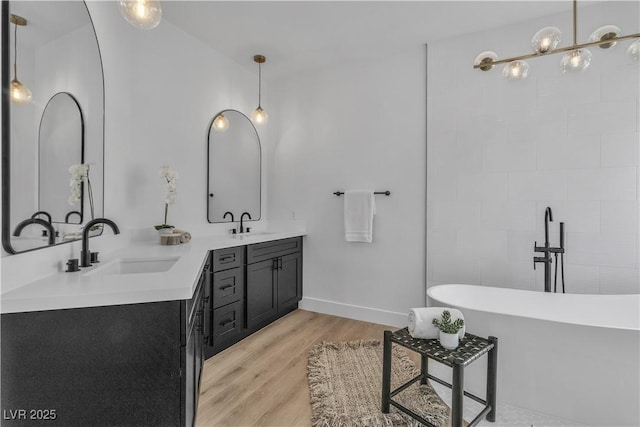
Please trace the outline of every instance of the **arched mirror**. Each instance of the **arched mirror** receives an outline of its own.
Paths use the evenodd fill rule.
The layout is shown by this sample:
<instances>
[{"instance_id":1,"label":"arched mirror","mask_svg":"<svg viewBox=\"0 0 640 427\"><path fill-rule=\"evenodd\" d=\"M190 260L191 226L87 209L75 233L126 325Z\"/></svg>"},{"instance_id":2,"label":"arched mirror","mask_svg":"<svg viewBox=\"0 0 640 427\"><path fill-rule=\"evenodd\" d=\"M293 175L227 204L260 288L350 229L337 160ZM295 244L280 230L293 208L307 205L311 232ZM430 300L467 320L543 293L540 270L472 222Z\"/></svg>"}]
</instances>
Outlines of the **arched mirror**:
<instances>
[{"instance_id":1,"label":"arched mirror","mask_svg":"<svg viewBox=\"0 0 640 427\"><path fill-rule=\"evenodd\" d=\"M223 110L215 116L211 124L208 135L208 189L207 218L210 223L226 222L230 220L229 215L224 219L225 212L231 212L234 216L235 220L239 222L242 212L248 212L251 216L251 220L260 220L261 208L261 147L258 134L250 119L241 112L234 110Z\"/></svg>"},{"instance_id":2,"label":"arched mirror","mask_svg":"<svg viewBox=\"0 0 640 427\"><path fill-rule=\"evenodd\" d=\"M79 239L81 235L82 225L94 217L103 217L104 165L104 85L102 61L95 31L85 1L12 1L2 0L2 236L3 256ZM31 99L15 99L11 82L15 78L31 92ZM73 164L89 168L90 184L84 174L72 173L68 170ZM70 181L80 176L78 186L70 186ZM92 231L91 235L100 234L100 229ZM92 190L90 198L89 183Z\"/></svg>"},{"instance_id":3,"label":"arched mirror","mask_svg":"<svg viewBox=\"0 0 640 427\"><path fill-rule=\"evenodd\" d=\"M44 110L40 124L38 144L39 148L39 174L38 193L39 211L47 212L51 217L51 221L58 223L81 224L83 217L83 201L87 189L82 188L79 198L70 199L60 190L69 187L70 177L69 168L73 165L84 163L83 149L84 145L84 123L81 109L76 99L69 93L63 92L54 95L47 104Z\"/></svg>"}]
</instances>

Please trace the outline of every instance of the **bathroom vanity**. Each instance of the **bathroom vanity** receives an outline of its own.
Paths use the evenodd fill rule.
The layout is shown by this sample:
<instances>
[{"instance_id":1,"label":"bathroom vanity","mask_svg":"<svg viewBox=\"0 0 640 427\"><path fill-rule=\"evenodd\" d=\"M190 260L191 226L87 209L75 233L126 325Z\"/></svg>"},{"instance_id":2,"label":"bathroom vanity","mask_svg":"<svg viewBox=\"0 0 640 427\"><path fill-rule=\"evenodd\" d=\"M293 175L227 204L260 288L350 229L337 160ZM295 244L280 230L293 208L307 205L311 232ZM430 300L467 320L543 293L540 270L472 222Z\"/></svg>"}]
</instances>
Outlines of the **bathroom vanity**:
<instances>
[{"instance_id":1,"label":"bathroom vanity","mask_svg":"<svg viewBox=\"0 0 640 427\"><path fill-rule=\"evenodd\" d=\"M60 273L5 293L2 300L2 397L3 425L28 425L37 422L63 426L100 424L114 425L190 426L194 424L204 359L224 349L296 308L302 295L302 233L258 233L238 237L196 238L183 247L161 247L155 243L134 245L105 258L101 265L79 273ZM168 271L140 272L126 269L116 272L112 265L135 259L138 265L147 260L157 263L144 268L160 270L169 266ZM143 253L147 258L134 258Z\"/></svg>"},{"instance_id":2,"label":"bathroom vanity","mask_svg":"<svg viewBox=\"0 0 640 427\"><path fill-rule=\"evenodd\" d=\"M205 292L205 332L206 356L208 357L224 349L296 308L302 296L302 237L296 237L231 248L212 251L210 283L205 282L206 289L212 289Z\"/></svg>"}]
</instances>

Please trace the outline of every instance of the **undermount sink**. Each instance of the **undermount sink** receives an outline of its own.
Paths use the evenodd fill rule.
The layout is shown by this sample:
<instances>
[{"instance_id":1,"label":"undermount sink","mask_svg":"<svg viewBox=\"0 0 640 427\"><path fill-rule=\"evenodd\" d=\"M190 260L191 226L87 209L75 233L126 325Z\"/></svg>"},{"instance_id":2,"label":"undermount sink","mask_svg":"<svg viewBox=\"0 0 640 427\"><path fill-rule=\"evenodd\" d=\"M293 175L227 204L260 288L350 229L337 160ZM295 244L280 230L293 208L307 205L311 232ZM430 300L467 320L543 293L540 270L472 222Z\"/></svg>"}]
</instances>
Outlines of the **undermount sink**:
<instances>
[{"instance_id":1,"label":"undermount sink","mask_svg":"<svg viewBox=\"0 0 640 427\"><path fill-rule=\"evenodd\" d=\"M165 272L172 268L174 264L178 261L179 257L165 257L161 258L119 258L109 262L104 265L84 274L85 276L102 275L137 274L156 273Z\"/></svg>"},{"instance_id":2,"label":"undermount sink","mask_svg":"<svg viewBox=\"0 0 640 427\"><path fill-rule=\"evenodd\" d=\"M239 239L248 238L254 236L262 236L267 235L274 234L274 232L264 231L249 231L251 232L247 232L240 234L241 233L235 234L230 235L235 238L241 238Z\"/></svg>"}]
</instances>

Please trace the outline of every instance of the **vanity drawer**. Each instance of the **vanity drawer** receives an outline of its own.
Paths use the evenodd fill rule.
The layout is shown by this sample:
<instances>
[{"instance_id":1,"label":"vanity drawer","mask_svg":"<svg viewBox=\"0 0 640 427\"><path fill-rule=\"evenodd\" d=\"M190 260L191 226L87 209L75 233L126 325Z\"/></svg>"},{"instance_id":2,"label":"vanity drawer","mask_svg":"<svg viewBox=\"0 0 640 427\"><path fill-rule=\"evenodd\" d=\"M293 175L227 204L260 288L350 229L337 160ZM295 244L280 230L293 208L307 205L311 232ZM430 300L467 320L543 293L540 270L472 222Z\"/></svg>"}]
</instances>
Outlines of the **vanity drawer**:
<instances>
[{"instance_id":1,"label":"vanity drawer","mask_svg":"<svg viewBox=\"0 0 640 427\"><path fill-rule=\"evenodd\" d=\"M213 347L219 349L235 341L235 337L241 333L243 328L243 321L244 317L243 312L243 301L239 301L214 310L213 315Z\"/></svg>"},{"instance_id":2,"label":"vanity drawer","mask_svg":"<svg viewBox=\"0 0 640 427\"><path fill-rule=\"evenodd\" d=\"M232 269L217 272L213 274L213 308L215 309L234 302L243 300L244 292L244 267L237 267Z\"/></svg>"},{"instance_id":3,"label":"vanity drawer","mask_svg":"<svg viewBox=\"0 0 640 427\"><path fill-rule=\"evenodd\" d=\"M242 266L244 262L244 246L239 246L241 247L236 247L223 249L213 250L213 271L215 272Z\"/></svg>"},{"instance_id":4,"label":"vanity drawer","mask_svg":"<svg viewBox=\"0 0 640 427\"><path fill-rule=\"evenodd\" d=\"M271 241L249 245L247 247L247 263L254 263L291 253L301 251L302 249L302 237L291 238Z\"/></svg>"}]
</instances>

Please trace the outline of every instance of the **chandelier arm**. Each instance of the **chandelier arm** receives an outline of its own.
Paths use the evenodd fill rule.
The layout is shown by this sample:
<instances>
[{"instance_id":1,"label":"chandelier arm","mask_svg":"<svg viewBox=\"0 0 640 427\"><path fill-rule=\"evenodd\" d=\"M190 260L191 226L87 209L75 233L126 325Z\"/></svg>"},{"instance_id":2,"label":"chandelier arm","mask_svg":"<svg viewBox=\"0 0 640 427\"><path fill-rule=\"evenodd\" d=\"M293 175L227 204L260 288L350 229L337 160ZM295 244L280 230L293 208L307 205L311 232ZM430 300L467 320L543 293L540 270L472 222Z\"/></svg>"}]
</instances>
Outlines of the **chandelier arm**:
<instances>
[{"instance_id":1,"label":"chandelier arm","mask_svg":"<svg viewBox=\"0 0 640 427\"><path fill-rule=\"evenodd\" d=\"M640 33L636 33L631 35L614 37L606 40L601 40L580 44L575 44L573 45L555 49L544 54L539 54L535 53L498 60L482 62L473 66L474 70L483 67L488 67L515 61L550 55L574 50L587 47L627 40L636 38L640 38Z\"/></svg>"}]
</instances>

